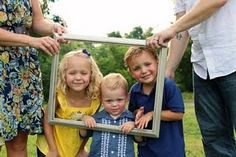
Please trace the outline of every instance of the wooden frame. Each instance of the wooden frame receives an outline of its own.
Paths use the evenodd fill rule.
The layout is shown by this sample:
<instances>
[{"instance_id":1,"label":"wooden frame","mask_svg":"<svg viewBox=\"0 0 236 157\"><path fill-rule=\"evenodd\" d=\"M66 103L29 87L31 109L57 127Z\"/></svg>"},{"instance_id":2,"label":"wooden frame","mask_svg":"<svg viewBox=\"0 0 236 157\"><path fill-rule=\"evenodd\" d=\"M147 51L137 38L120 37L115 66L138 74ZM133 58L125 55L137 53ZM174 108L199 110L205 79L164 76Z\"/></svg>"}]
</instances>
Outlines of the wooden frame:
<instances>
[{"instance_id":1,"label":"wooden frame","mask_svg":"<svg viewBox=\"0 0 236 157\"><path fill-rule=\"evenodd\" d=\"M155 99L154 110L152 130L150 129L134 129L128 134L134 135L152 137L157 138L159 137L160 121L160 114L162 106L163 91L164 83L165 70L166 64L167 48L162 48L159 54L159 62L158 75L157 79L156 88L158 92L155 93ZM55 105L56 91L57 75L59 60L59 54L53 56L52 59L50 85L48 108L49 122L50 124L63 125L80 128L86 128L86 127L82 121L70 120L58 118L55 117ZM64 33L63 38L67 40L86 41L97 43L103 43L118 44L134 46L145 46L146 44L146 40L128 39L121 38L105 37L83 36L71 34L65 34ZM95 130L102 131L106 131L118 133L122 133L119 127L114 125L109 125L97 123L97 127L93 129Z\"/></svg>"}]
</instances>

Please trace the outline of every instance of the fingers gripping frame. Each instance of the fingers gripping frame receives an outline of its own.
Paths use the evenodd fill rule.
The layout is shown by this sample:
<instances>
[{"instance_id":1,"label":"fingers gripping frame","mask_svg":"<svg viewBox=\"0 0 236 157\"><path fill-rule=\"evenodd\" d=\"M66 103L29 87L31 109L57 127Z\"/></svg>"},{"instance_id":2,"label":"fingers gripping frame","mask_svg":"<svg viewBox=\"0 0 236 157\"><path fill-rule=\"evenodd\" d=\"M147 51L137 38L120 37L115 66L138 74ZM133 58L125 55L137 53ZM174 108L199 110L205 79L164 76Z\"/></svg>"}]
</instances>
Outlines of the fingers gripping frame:
<instances>
[{"instance_id":1,"label":"fingers gripping frame","mask_svg":"<svg viewBox=\"0 0 236 157\"><path fill-rule=\"evenodd\" d=\"M158 138L159 136L160 124L160 119L162 104L163 93L164 83L165 70L166 64L167 48L162 48L159 54L159 61L157 81L156 86L155 101L154 108L153 121L152 130L150 129L133 129L129 134L133 135L151 137ZM55 113L56 91L57 75L59 60L59 54L52 56L51 74L50 81L50 83L48 109L48 118L50 124L57 125L64 125L72 127L83 128L87 128L82 121L71 120L58 118L55 117ZM106 37L84 36L77 35L71 34L65 34L64 33L63 38L67 40L86 41L97 43L120 44L124 45L137 46L146 46L146 40L128 39L120 38ZM104 131L119 133L122 133L119 127L114 125L109 125L97 123L97 126L93 130Z\"/></svg>"}]
</instances>

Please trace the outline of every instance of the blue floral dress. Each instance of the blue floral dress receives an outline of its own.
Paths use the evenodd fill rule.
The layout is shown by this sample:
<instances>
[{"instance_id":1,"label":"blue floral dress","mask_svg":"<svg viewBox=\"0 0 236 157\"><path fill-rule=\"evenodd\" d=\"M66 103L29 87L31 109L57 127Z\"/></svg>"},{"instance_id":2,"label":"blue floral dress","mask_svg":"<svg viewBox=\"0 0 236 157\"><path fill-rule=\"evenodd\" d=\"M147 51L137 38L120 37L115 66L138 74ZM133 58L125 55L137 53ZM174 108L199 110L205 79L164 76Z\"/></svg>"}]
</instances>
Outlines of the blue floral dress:
<instances>
[{"instance_id":1,"label":"blue floral dress","mask_svg":"<svg viewBox=\"0 0 236 157\"><path fill-rule=\"evenodd\" d=\"M18 131L22 131L32 133L42 133L42 106L43 102L42 85L42 81L39 61L38 58L38 53L35 48L29 47L14 47L2 46L0 42L0 135L4 140L8 141L12 139L16 136ZM0 28L16 33L28 34L32 24L32 10L30 0L0 0Z\"/></svg>"}]
</instances>

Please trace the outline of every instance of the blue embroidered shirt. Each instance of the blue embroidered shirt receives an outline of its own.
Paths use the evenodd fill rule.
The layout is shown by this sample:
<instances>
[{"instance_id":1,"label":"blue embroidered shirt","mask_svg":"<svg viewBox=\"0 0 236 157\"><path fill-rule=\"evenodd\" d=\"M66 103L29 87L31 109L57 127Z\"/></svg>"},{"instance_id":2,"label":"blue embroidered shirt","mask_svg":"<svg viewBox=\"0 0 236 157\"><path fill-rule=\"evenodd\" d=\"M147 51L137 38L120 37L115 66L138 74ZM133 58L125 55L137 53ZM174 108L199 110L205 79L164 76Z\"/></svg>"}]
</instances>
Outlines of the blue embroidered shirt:
<instances>
[{"instance_id":1,"label":"blue embroidered shirt","mask_svg":"<svg viewBox=\"0 0 236 157\"><path fill-rule=\"evenodd\" d=\"M134 157L134 137L131 135L108 132L94 131L89 131L87 136L92 136L92 142L90 146L90 150L89 157ZM94 117L97 123L112 125L116 125L119 126L126 122L130 121L134 121L134 118L133 113L127 110L124 111L119 118L115 119L114 119L104 110L100 112L99 112L94 115Z\"/></svg>"}]
</instances>

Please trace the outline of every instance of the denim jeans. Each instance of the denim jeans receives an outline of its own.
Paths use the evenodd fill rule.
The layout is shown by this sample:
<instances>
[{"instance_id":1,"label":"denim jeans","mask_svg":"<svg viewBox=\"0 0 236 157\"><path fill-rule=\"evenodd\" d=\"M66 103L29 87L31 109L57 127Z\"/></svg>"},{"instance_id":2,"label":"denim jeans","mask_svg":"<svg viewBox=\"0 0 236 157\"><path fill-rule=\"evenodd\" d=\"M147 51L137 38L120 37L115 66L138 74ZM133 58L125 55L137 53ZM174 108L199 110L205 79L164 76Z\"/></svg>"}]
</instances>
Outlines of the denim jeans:
<instances>
[{"instance_id":1,"label":"denim jeans","mask_svg":"<svg viewBox=\"0 0 236 157\"><path fill-rule=\"evenodd\" d=\"M236 125L236 72L231 74L223 77L216 78L211 80L209 78L206 80L202 79L194 73L194 92L195 110L197 118L198 123L201 131L203 144L206 157L236 157L236 143L235 139L234 132Z\"/></svg>"}]
</instances>

